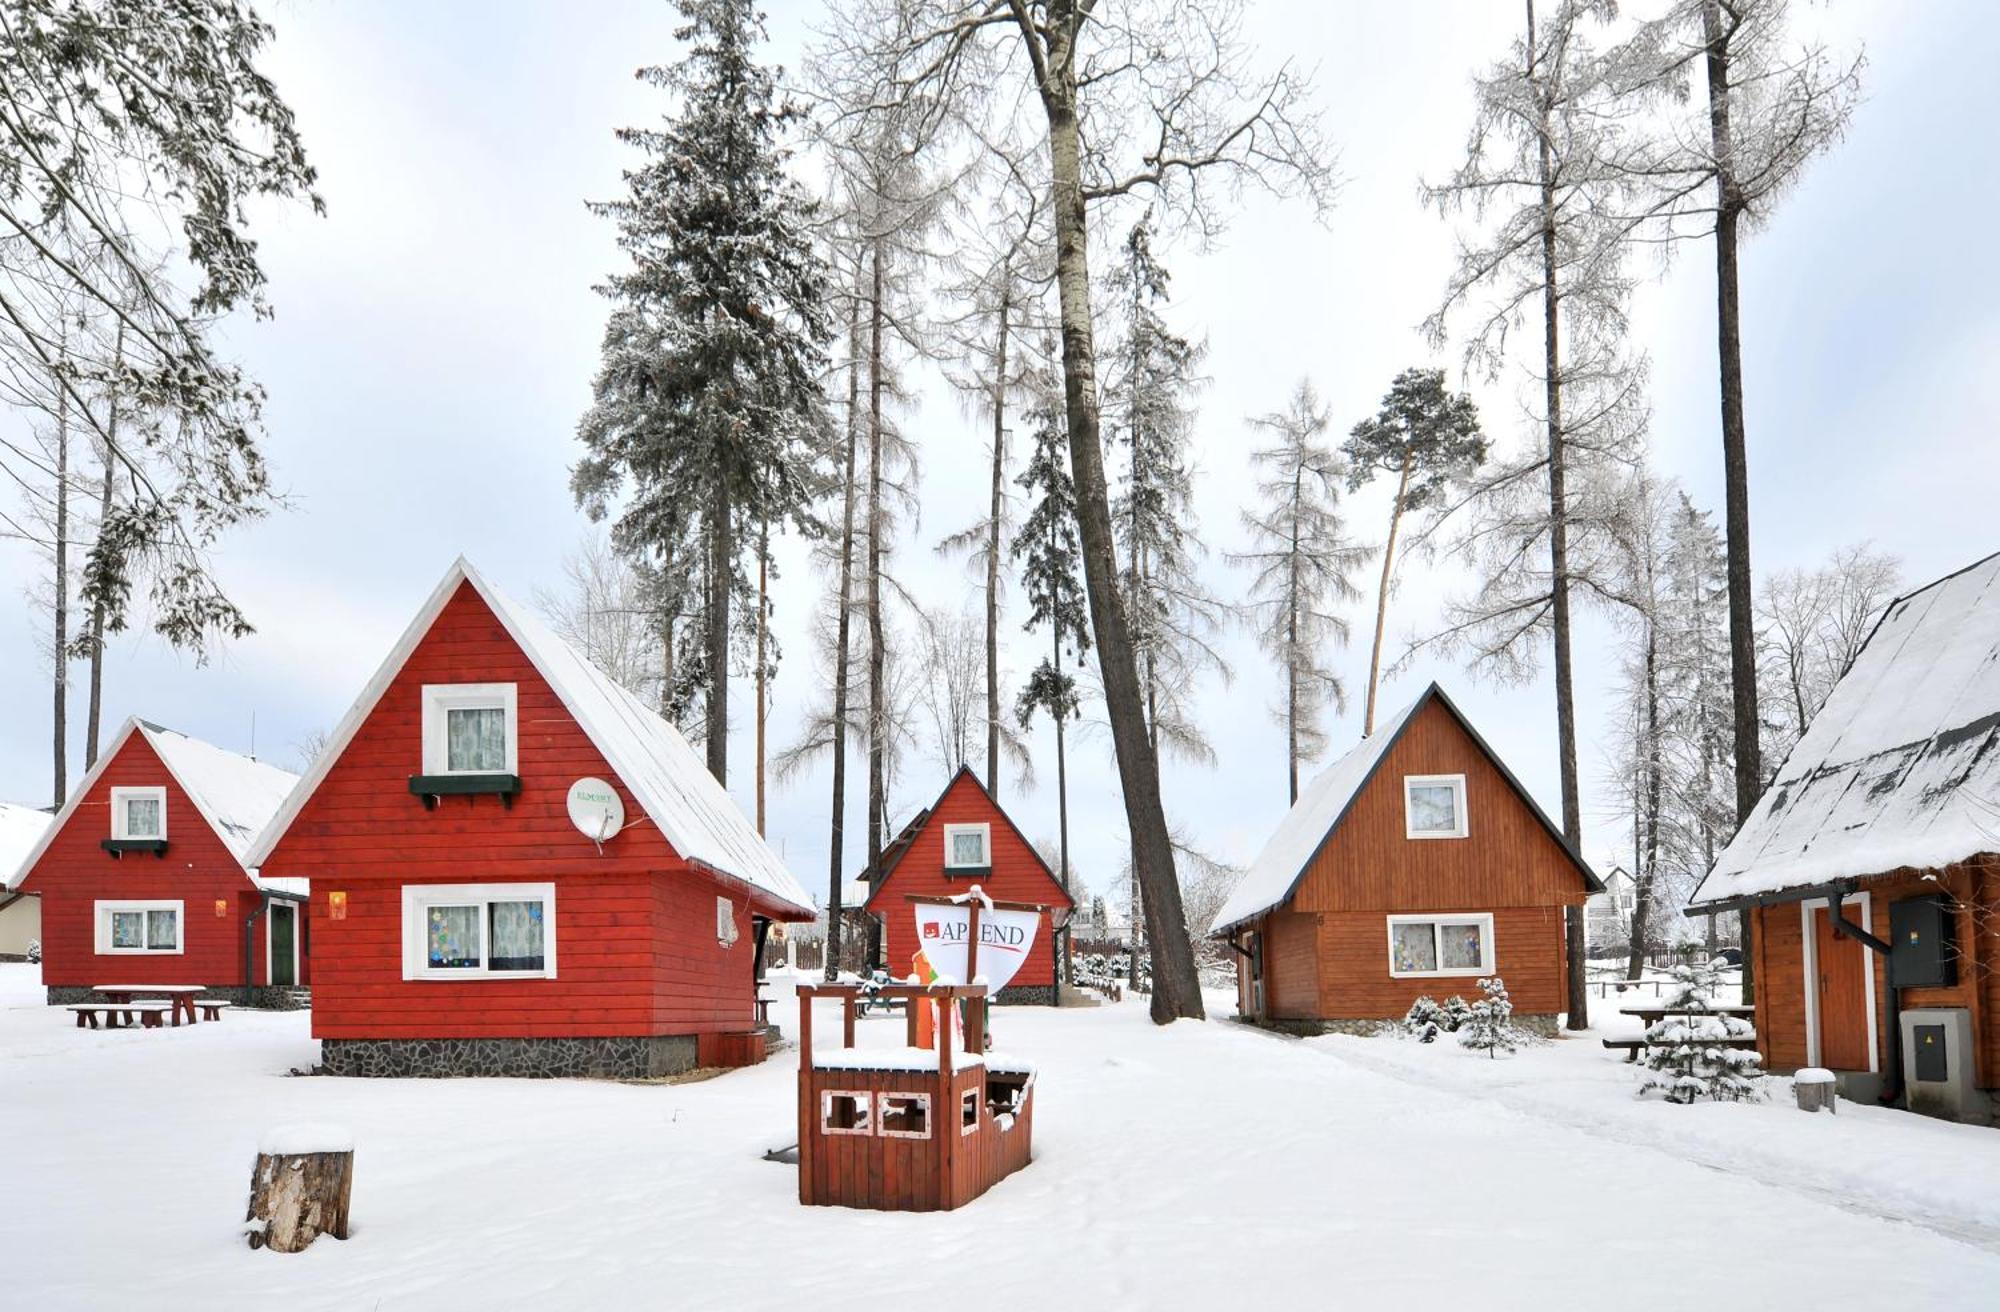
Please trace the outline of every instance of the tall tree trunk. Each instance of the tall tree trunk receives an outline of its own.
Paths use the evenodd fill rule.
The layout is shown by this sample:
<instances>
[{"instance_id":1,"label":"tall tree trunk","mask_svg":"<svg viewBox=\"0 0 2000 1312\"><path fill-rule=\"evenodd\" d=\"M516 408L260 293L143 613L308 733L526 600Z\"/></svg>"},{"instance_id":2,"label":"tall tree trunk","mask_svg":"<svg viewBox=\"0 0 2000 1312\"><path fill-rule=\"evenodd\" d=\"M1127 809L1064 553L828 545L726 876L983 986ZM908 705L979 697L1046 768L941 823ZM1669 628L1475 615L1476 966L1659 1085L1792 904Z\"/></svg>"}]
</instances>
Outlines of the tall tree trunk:
<instances>
[{"instance_id":1,"label":"tall tree trunk","mask_svg":"<svg viewBox=\"0 0 2000 1312\"><path fill-rule=\"evenodd\" d=\"M885 811L887 711L881 577L882 524L883 371L883 259L884 241L878 235L871 244L870 338L869 349L869 432L867 576L869 776L867 810L867 852L870 880L879 879L884 838L882 818ZM871 922L869 932L871 968L877 951L877 930Z\"/></svg>"},{"instance_id":2,"label":"tall tree trunk","mask_svg":"<svg viewBox=\"0 0 2000 1312\"><path fill-rule=\"evenodd\" d=\"M985 587L986 745L987 787L996 799L1000 796L1001 716L998 665L999 596L1006 439L1005 419L1011 301L1011 269L1003 263L1003 281L998 318L993 403L992 459Z\"/></svg>"},{"instance_id":3,"label":"tall tree trunk","mask_svg":"<svg viewBox=\"0 0 2000 1312\"><path fill-rule=\"evenodd\" d=\"M1562 812L1565 839L1574 851L1582 851L1582 835L1577 763L1572 665L1560 340L1557 241L1557 207L1551 132L1551 96L1538 81L1534 0L1526 0L1528 35L1528 81L1537 88L1540 118L1538 123L1542 224L1545 395L1549 468L1553 662L1556 702ZM1567 1027L1577 1031L1588 1027L1585 923L1582 905L1566 907Z\"/></svg>"},{"instance_id":4,"label":"tall tree trunk","mask_svg":"<svg viewBox=\"0 0 2000 1312\"><path fill-rule=\"evenodd\" d=\"M1703 14L1712 143L1717 172L1716 252L1720 408L1724 454L1726 567L1729 605L1736 806L1738 824L1747 819L1763 788L1756 674L1755 626L1750 552L1746 436L1741 355L1738 272L1738 228L1744 204L1735 174L1730 105L1730 57L1719 0L1705 0Z\"/></svg>"},{"instance_id":5,"label":"tall tree trunk","mask_svg":"<svg viewBox=\"0 0 2000 1312\"><path fill-rule=\"evenodd\" d=\"M1287 565L1287 671L1288 805L1296 805L1299 788L1299 722L1300 708L1299 685L1300 680L1299 621L1301 580L1299 576L1300 560L1300 541L1299 503L1302 498L1302 472L1295 472L1292 509L1290 518L1291 532Z\"/></svg>"},{"instance_id":6,"label":"tall tree trunk","mask_svg":"<svg viewBox=\"0 0 2000 1312\"><path fill-rule=\"evenodd\" d=\"M727 787L729 618L733 553L732 544L732 505L728 484L719 471L713 485L709 527L706 632L708 686L706 700L706 753L708 769L717 781Z\"/></svg>"},{"instance_id":7,"label":"tall tree trunk","mask_svg":"<svg viewBox=\"0 0 2000 1312\"><path fill-rule=\"evenodd\" d=\"M1101 441L1088 261L1088 230L1071 43L1078 15L1061 15L1070 33L1050 53L1040 91L1049 125L1066 413L1086 584L1106 705L1138 874L1154 957L1153 1019L1159 1023L1204 1015L1197 970L1184 919L1171 839L1163 808L1156 755L1149 745L1134 649L1120 593Z\"/></svg>"},{"instance_id":8,"label":"tall tree trunk","mask_svg":"<svg viewBox=\"0 0 2000 1312\"><path fill-rule=\"evenodd\" d=\"M1662 754L1659 727L1658 634L1650 617L1646 621L1646 644L1644 661L1646 772L1643 806L1645 844L1642 859L1635 861L1634 907L1627 967L1627 979L1640 979L1649 943L1648 931L1657 876L1662 796Z\"/></svg>"},{"instance_id":9,"label":"tall tree trunk","mask_svg":"<svg viewBox=\"0 0 2000 1312\"><path fill-rule=\"evenodd\" d=\"M54 522L52 690L53 730L53 806L59 810L67 798L67 710L69 650L68 613L68 541L69 537L68 482L69 426L67 391L59 395L55 436L55 518Z\"/></svg>"},{"instance_id":10,"label":"tall tree trunk","mask_svg":"<svg viewBox=\"0 0 2000 1312\"><path fill-rule=\"evenodd\" d=\"M86 771L94 766L100 753L106 616L104 604L100 601L93 604L89 621L88 699L86 733ZM113 502L113 483L120 418L119 396L115 388L111 395L103 446L98 525L102 526L109 517ZM121 320L116 332L115 362L121 370L124 360L125 326Z\"/></svg>"},{"instance_id":11,"label":"tall tree trunk","mask_svg":"<svg viewBox=\"0 0 2000 1312\"><path fill-rule=\"evenodd\" d=\"M836 605L836 641L832 739L832 781L829 870L829 920L825 947L824 976L829 982L837 977L841 934L846 769L849 702L854 525L857 495L856 472L860 428L859 407L861 340L861 304L857 289L849 307L849 350L843 510Z\"/></svg>"},{"instance_id":12,"label":"tall tree trunk","mask_svg":"<svg viewBox=\"0 0 2000 1312\"><path fill-rule=\"evenodd\" d=\"M1383 563L1378 590L1378 605L1371 656L1364 719L1364 737L1372 735L1375 724L1380 662L1386 623L1387 591L1391 581L1394 555L1411 469L1411 456L1406 449L1392 506L1391 520L1383 555Z\"/></svg>"},{"instance_id":13,"label":"tall tree trunk","mask_svg":"<svg viewBox=\"0 0 2000 1312\"><path fill-rule=\"evenodd\" d=\"M768 522L760 523L756 642L755 647L756 673L754 718L755 818L757 833L761 838L766 832L766 737L768 697L767 650L768 576Z\"/></svg>"},{"instance_id":14,"label":"tall tree trunk","mask_svg":"<svg viewBox=\"0 0 2000 1312\"><path fill-rule=\"evenodd\" d=\"M1055 719L1058 777L1060 882L1066 894L1070 892L1069 825L1067 803L1066 741L1065 723L1067 711L1059 706ZM1062 624L1052 623L1054 669L1060 679L1062 670ZM1058 951L1056 964L1059 968L1067 963L1067 951ZM1063 943L1066 947L1068 930L1065 926Z\"/></svg>"}]
</instances>

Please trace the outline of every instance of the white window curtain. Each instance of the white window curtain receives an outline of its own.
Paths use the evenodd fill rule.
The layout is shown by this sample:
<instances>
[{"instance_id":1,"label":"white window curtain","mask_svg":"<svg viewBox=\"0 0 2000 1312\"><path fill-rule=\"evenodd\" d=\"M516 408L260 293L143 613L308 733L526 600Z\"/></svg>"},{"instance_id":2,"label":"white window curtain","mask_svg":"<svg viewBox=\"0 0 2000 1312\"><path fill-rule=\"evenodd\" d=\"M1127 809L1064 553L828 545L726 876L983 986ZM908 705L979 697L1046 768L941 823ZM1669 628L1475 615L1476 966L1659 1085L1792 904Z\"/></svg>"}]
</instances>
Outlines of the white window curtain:
<instances>
[{"instance_id":1,"label":"white window curtain","mask_svg":"<svg viewBox=\"0 0 2000 1312\"><path fill-rule=\"evenodd\" d=\"M1445 923L1437 927L1442 968L1475 970L1484 968L1481 925L1475 923Z\"/></svg>"},{"instance_id":2,"label":"white window curtain","mask_svg":"<svg viewBox=\"0 0 2000 1312\"><path fill-rule=\"evenodd\" d=\"M426 911L426 948L428 965L433 969L478 969L481 964L481 940L480 907L471 906L431 906Z\"/></svg>"},{"instance_id":3,"label":"white window curtain","mask_svg":"<svg viewBox=\"0 0 2000 1312\"><path fill-rule=\"evenodd\" d=\"M499 707L448 708L446 712L447 744L447 768L452 771L501 772L506 769L506 711Z\"/></svg>"},{"instance_id":4,"label":"white window curtain","mask_svg":"<svg viewBox=\"0 0 2000 1312\"><path fill-rule=\"evenodd\" d=\"M1435 971L1438 967L1434 926L1428 922L1395 924L1392 931L1393 965L1396 972L1407 973Z\"/></svg>"},{"instance_id":5,"label":"white window curtain","mask_svg":"<svg viewBox=\"0 0 2000 1312\"><path fill-rule=\"evenodd\" d=\"M144 947L146 913L139 911L114 911L110 913L111 919L111 947L124 949L139 949Z\"/></svg>"},{"instance_id":6,"label":"white window curtain","mask_svg":"<svg viewBox=\"0 0 2000 1312\"><path fill-rule=\"evenodd\" d=\"M489 904L490 938L489 970L540 970L544 968L544 906L539 900L529 901L496 901Z\"/></svg>"},{"instance_id":7,"label":"white window curtain","mask_svg":"<svg viewBox=\"0 0 2000 1312\"><path fill-rule=\"evenodd\" d=\"M974 866L984 864L984 836L977 831L954 833L953 865Z\"/></svg>"},{"instance_id":8,"label":"white window curtain","mask_svg":"<svg viewBox=\"0 0 2000 1312\"><path fill-rule=\"evenodd\" d=\"M1419 833L1454 833L1459 828L1457 813L1457 791L1451 784L1413 784L1409 790L1410 828Z\"/></svg>"},{"instance_id":9,"label":"white window curtain","mask_svg":"<svg viewBox=\"0 0 2000 1312\"><path fill-rule=\"evenodd\" d=\"M155 797L129 797L124 799L126 834L133 839L147 839L156 838L161 834L160 815L160 800Z\"/></svg>"},{"instance_id":10,"label":"white window curtain","mask_svg":"<svg viewBox=\"0 0 2000 1312\"><path fill-rule=\"evenodd\" d=\"M149 910L146 914L146 947L150 950L172 950L178 947L178 913L172 910Z\"/></svg>"}]
</instances>

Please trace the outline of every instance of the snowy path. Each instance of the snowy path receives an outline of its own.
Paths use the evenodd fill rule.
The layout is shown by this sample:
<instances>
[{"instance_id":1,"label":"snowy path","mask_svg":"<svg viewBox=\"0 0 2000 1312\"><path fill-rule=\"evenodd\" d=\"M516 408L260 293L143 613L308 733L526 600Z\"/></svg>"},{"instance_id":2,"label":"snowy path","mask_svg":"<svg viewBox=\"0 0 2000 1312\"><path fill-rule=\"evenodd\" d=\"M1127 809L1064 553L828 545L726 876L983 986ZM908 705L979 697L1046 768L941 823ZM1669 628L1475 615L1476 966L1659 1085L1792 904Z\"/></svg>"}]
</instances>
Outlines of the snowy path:
<instances>
[{"instance_id":1,"label":"snowy path","mask_svg":"<svg viewBox=\"0 0 2000 1312\"><path fill-rule=\"evenodd\" d=\"M16 969L0 967L0 1118L12 1131L0 1169L0 1234L7 1235L7 1305L28 1309L672 1306L678 1308L894 1308L956 1289L989 1306L1190 1307L1268 1296L1342 1307L1437 1305L1514 1310L1624 1297L1669 1255L1683 1305L1862 1307L1895 1300L1939 1309L1989 1306L2000 1268L1993 1254L1606 1136L1220 1023L1153 1028L1136 1005L1072 1011L1001 1010L995 1021L1000 1046L1040 1063L1037 1161L965 1211L941 1216L878 1215L797 1206L793 1171L758 1158L790 1137L794 1075L789 1056L703 1083L669 1086L517 1081L350 1081L282 1076L314 1055L303 1016L233 1015L221 1025L133 1034L80 1033L27 998ZM247 1251L236 1236L252 1148L261 1128L291 1119L345 1122L358 1136L354 1238L291 1257ZM870 1021L868 1040L896 1042L900 1022Z\"/></svg>"}]
</instances>

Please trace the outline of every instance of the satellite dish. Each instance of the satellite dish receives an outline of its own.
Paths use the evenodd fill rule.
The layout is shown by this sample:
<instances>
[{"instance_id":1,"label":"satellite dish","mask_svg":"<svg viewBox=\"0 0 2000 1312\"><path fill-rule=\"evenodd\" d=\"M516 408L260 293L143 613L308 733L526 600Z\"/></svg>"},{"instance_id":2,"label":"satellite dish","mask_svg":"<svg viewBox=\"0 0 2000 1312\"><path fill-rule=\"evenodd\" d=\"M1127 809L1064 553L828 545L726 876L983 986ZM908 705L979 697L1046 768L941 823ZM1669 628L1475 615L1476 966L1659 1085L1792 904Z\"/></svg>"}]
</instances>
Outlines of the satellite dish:
<instances>
[{"instance_id":1,"label":"satellite dish","mask_svg":"<svg viewBox=\"0 0 2000 1312\"><path fill-rule=\"evenodd\" d=\"M622 799L610 783L595 777L586 777L573 783L568 791L567 806L570 819L577 829L594 842L601 844L618 834L626 821Z\"/></svg>"}]
</instances>

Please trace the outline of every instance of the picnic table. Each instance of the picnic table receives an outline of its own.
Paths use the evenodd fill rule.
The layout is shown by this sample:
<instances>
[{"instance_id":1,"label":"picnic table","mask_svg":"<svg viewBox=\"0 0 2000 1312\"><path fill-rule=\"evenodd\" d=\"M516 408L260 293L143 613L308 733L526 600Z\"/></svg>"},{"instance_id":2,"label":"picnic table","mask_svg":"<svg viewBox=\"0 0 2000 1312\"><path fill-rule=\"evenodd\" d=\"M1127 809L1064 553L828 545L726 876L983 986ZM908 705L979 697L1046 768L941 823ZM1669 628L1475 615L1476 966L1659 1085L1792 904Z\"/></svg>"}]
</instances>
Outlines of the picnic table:
<instances>
[{"instance_id":1,"label":"picnic table","mask_svg":"<svg viewBox=\"0 0 2000 1312\"><path fill-rule=\"evenodd\" d=\"M1718 1004L1703 1008L1661 1005L1620 1008L1621 1014L1637 1017L1648 1029L1670 1016L1684 1018L1715 1016L1743 1019L1754 1017L1756 1007L1745 1004ZM1652 1045L1650 1040L1643 1036L1635 1039L1602 1039L1602 1045L1608 1049L1625 1050L1627 1063L1636 1062L1640 1051ZM1759 1040L1753 1031L1749 1034L1701 1040L1707 1044L1720 1047L1755 1048Z\"/></svg>"},{"instance_id":2,"label":"picnic table","mask_svg":"<svg viewBox=\"0 0 2000 1312\"><path fill-rule=\"evenodd\" d=\"M170 985L117 984L92 986L92 991L115 1005L129 1004L142 997L165 999L170 1005L172 1024L178 1026L184 1016L189 1025L196 1023L195 997L207 988L203 985Z\"/></svg>"}]
</instances>

